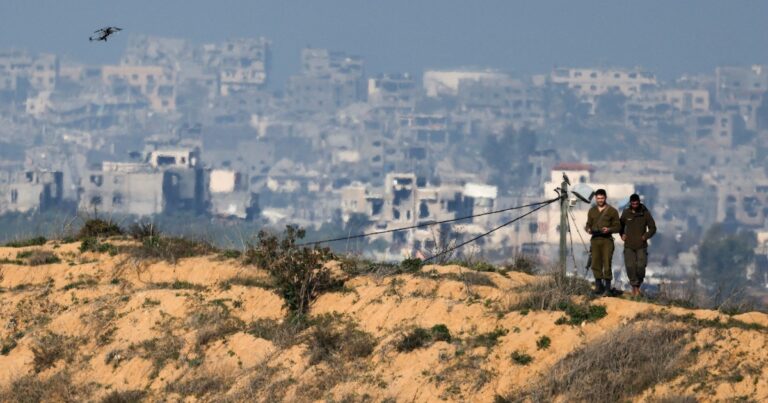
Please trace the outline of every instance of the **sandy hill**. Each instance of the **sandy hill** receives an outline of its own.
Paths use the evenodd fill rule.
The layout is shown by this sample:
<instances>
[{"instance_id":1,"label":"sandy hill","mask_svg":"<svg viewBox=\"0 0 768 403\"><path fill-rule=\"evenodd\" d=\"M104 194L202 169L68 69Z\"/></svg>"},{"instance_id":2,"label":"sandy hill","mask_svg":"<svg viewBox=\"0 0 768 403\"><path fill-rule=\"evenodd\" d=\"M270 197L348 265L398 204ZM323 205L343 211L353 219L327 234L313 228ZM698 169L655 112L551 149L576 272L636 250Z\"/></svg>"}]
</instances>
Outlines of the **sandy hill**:
<instances>
[{"instance_id":1,"label":"sandy hill","mask_svg":"<svg viewBox=\"0 0 768 403\"><path fill-rule=\"evenodd\" d=\"M264 271L219 254L187 258L174 264L117 253L79 252L80 243L48 244L40 246L0 249L0 401L337 401L341 402L506 401L768 401L768 314L752 313L729 316L710 310L689 310L618 298L573 297L573 304L556 302L558 285L539 277L517 272L479 272L456 266L426 266L412 273L378 270L354 276L335 269L345 280L342 287L322 293L311 307L310 319L301 323L287 321L285 303Z\"/></svg>"}]
</instances>

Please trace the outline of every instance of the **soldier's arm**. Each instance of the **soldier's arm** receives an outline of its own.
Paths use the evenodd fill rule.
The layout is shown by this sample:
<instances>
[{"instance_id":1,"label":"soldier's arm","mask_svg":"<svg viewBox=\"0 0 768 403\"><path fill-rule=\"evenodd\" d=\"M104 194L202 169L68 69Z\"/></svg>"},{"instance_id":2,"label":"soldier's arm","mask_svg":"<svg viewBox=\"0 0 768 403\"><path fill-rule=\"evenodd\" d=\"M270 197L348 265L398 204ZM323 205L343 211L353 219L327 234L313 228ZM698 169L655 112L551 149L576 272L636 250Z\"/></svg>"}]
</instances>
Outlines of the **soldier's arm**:
<instances>
[{"instance_id":1,"label":"soldier's arm","mask_svg":"<svg viewBox=\"0 0 768 403\"><path fill-rule=\"evenodd\" d=\"M608 228L610 233L617 233L622 230L621 229L621 225L618 213L616 209L613 209L613 210L609 212L609 224Z\"/></svg>"},{"instance_id":2,"label":"soldier's arm","mask_svg":"<svg viewBox=\"0 0 768 403\"><path fill-rule=\"evenodd\" d=\"M626 210L622 212L620 219L620 229L619 234L623 236L625 234L626 224Z\"/></svg>"},{"instance_id":3,"label":"soldier's arm","mask_svg":"<svg viewBox=\"0 0 768 403\"><path fill-rule=\"evenodd\" d=\"M656 227L655 221L649 210L646 210L647 216L647 230L645 234L644 233L644 238L647 240L651 238L656 232L657 228Z\"/></svg>"},{"instance_id":4,"label":"soldier's arm","mask_svg":"<svg viewBox=\"0 0 768 403\"><path fill-rule=\"evenodd\" d=\"M590 209L587 214L587 221L585 227L585 229L587 233L592 234L593 232L593 218L591 214L591 209Z\"/></svg>"}]
</instances>

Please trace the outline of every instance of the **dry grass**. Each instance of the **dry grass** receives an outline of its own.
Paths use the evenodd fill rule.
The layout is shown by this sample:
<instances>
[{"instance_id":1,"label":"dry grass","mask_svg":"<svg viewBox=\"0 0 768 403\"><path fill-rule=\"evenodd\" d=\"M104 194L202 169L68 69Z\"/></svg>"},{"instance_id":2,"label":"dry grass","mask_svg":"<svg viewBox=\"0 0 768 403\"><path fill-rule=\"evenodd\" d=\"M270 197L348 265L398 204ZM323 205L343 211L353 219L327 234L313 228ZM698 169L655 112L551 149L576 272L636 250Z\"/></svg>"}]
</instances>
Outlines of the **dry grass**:
<instances>
[{"instance_id":1,"label":"dry grass","mask_svg":"<svg viewBox=\"0 0 768 403\"><path fill-rule=\"evenodd\" d=\"M173 393L177 393L184 397L193 396L200 398L212 394L220 394L225 392L232 386L232 378L213 373L207 373L199 376L167 384L166 388L166 392Z\"/></svg>"},{"instance_id":2,"label":"dry grass","mask_svg":"<svg viewBox=\"0 0 768 403\"><path fill-rule=\"evenodd\" d=\"M325 314L313 320L314 324L308 335L308 350L310 357L310 365L314 365L324 361L335 361L346 362L369 356L373 351L377 343L373 336L359 329L358 325L350 319L336 315Z\"/></svg>"},{"instance_id":3,"label":"dry grass","mask_svg":"<svg viewBox=\"0 0 768 403\"><path fill-rule=\"evenodd\" d=\"M506 399L515 400L550 401L560 398L566 401L612 402L627 400L649 388L677 376L687 365L689 356L684 351L685 337L690 331L680 326L667 326L654 322L649 323L645 322L623 326L585 346L572 352L553 366L542 378L528 389L518 394L511 395Z\"/></svg>"},{"instance_id":4,"label":"dry grass","mask_svg":"<svg viewBox=\"0 0 768 403\"><path fill-rule=\"evenodd\" d=\"M247 326L247 332L256 337L271 341L276 345L283 348L296 344L299 336L309 325L303 318L290 317L280 321L273 319L261 318L254 321Z\"/></svg>"},{"instance_id":5,"label":"dry grass","mask_svg":"<svg viewBox=\"0 0 768 403\"><path fill-rule=\"evenodd\" d=\"M166 333L163 337L145 340L139 343L131 345L126 353L120 351L109 353L105 362L110 363L110 357L122 357L123 360L127 359L134 354L138 354L140 357L151 361L153 365L153 371L148 375L151 379L155 378L168 362L178 361L180 357L180 352L184 344L182 339L170 333Z\"/></svg>"},{"instance_id":6,"label":"dry grass","mask_svg":"<svg viewBox=\"0 0 768 403\"><path fill-rule=\"evenodd\" d=\"M61 371L51 376L44 380L35 375L26 375L16 380L5 390L0 393L0 401L5 402L18 402L22 403L43 402L62 402L71 403L85 401L89 393L88 388L78 387L73 384L71 377L67 372Z\"/></svg>"},{"instance_id":7,"label":"dry grass","mask_svg":"<svg viewBox=\"0 0 768 403\"><path fill-rule=\"evenodd\" d=\"M132 246L125 248L128 255L132 258L140 261L145 260L161 260L174 264L180 259L199 256L203 256L216 253L218 250L208 242L178 237L170 237L161 236L145 238L138 246Z\"/></svg>"},{"instance_id":8,"label":"dry grass","mask_svg":"<svg viewBox=\"0 0 768 403\"><path fill-rule=\"evenodd\" d=\"M489 359L484 355L468 354L461 354L448 359L447 366L429 379L438 385L446 385L441 398L445 400L469 401L474 400L470 397L490 382L496 375L494 370L485 368Z\"/></svg>"},{"instance_id":9,"label":"dry grass","mask_svg":"<svg viewBox=\"0 0 768 403\"><path fill-rule=\"evenodd\" d=\"M191 328L197 329L196 342L198 349L214 341L218 340L245 329L245 324L238 318L231 316L230 311L223 301L213 301L215 302L200 306L188 316L187 323Z\"/></svg>"},{"instance_id":10,"label":"dry grass","mask_svg":"<svg viewBox=\"0 0 768 403\"><path fill-rule=\"evenodd\" d=\"M101 401L101 403L139 403L143 401L146 394L146 392L141 390L126 390L122 391L113 391L104 397Z\"/></svg>"},{"instance_id":11,"label":"dry grass","mask_svg":"<svg viewBox=\"0 0 768 403\"><path fill-rule=\"evenodd\" d=\"M31 266L36 266L40 265L53 264L61 262L60 258L54 253L50 251L36 249L34 250L29 250L18 253L16 257L17 261L22 261Z\"/></svg>"},{"instance_id":12,"label":"dry grass","mask_svg":"<svg viewBox=\"0 0 768 403\"><path fill-rule=\"evenodd\" d=\"M557 275L547 275L541 277L538 281L518 289L521 295L519 300L507 307L508 311L521 310L563 310L565 306L572 304L573 297L580 296L588 296L591 290L589 283L585 280L579 278L569 277L564 277Z\"/></svg>"},{"instance_id":13,"label":"dry grass","mask_svg":"<svg viewBox=\"0 0 768 403\"><path fill-rule=\"evenodd\" d=\"M36 339L31 348L33 355L33 366L36 373L38 373L53 366L57 361L62 360L69 362L73 360L77 351L78 341L76 338L49 332Z\"/></svg>"}]
</instances>

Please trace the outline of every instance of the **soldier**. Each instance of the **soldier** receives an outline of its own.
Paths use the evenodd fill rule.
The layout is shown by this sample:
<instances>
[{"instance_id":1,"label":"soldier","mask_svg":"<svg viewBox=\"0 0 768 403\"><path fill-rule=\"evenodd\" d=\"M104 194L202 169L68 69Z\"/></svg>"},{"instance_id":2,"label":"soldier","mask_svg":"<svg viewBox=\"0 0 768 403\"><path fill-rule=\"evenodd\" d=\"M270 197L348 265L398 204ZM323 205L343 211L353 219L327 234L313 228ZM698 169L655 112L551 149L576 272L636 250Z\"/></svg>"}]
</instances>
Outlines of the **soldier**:
<instances>
[{"instance_id":1,"label":"soldier","mask_svg":"<svg viewBox=\"0 0 768 403\"><path fill-rule=\"evenodd\" d=\"M595 193L596 205L589 210L587 216L586 231L592 235L591 240L592 268L595 280L595 295L612 294L612 289L611 285L612 277L612 259L614 250L613 233L619 232L621 228L618 211L607 203L607 195L605 189L598 189Z\"/></svg>"},{"instance_id":2,"label":"soldier","mask_svg":"<svg viewBox=\"0 0 768 403\"><path fill-rule=\"evenodd\" d=\"M630 198L629 208L624 209L620 218L621 226L620 234L624 244L624 257L627 273L632 289L632 296L640 296L640 288L644 280L647 261L647 256L648 240L656 233L656 227L655 222L649 210L640 201L640 197L636 194L632 194Z\"/></svg>"}]
</instances>

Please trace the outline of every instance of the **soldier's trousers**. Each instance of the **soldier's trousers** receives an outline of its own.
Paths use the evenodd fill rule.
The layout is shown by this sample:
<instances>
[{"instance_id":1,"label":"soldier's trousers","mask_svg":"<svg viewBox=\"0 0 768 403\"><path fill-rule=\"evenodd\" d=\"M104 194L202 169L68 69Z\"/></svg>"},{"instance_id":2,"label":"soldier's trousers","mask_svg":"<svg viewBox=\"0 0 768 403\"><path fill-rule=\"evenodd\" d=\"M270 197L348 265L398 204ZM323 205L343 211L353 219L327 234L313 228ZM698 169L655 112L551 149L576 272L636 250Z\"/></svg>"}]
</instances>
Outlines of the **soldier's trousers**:
<instances>
[{"instance_id":1,"label":"soldier's trousers","mask_svg":"<svg viewBox=\"0 0 768 403\"><path fill-rule=\"evenodd\" d=\"M592 266L593 275L596 280L602 279L607 280L612 280L612 259L614 251L614 243L612 238L600 237L593 237L591 240Z\"/></svg>"},{"instance_id":2,"label":"soldier's trousers","mask_svg":"<svg viewBox=\"0 0 768 403\"><path fill-rule=\"evenodd\" d=\"M628 277L632 286L641 286L644 280L647 263L647 248L634 249L625 247L624 252L624 259Z\"/></svg>"}]
</instances>

